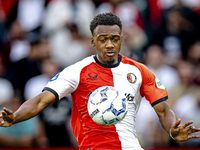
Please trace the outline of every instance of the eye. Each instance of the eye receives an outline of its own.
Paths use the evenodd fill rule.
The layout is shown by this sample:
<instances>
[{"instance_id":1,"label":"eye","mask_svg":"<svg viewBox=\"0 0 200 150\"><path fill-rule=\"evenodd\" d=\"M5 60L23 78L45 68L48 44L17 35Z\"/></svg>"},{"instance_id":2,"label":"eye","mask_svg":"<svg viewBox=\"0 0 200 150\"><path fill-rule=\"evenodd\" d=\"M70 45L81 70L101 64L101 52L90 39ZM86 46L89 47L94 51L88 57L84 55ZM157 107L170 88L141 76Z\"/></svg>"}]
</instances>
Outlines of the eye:
<instances>
[{"instance_id":1,"label":"eye","mask_svg":"<svg viewBox=\"0 0 200 150\"><path fill-rule=\"evenodd\" d=\"M115 38L110 39L115 42L116 42L120 39L118 38L115 37Z\"/></svg>"},{"instance_id":2,"label":"eye","mask_svg":"<svg viewBox=\"0 0 200 150\"><path fill-rule=\"evenodd\" d=\"M100 39L101 42L105 42L106 41L105 37L104 39Z\"/></svg>"}]
</instances>

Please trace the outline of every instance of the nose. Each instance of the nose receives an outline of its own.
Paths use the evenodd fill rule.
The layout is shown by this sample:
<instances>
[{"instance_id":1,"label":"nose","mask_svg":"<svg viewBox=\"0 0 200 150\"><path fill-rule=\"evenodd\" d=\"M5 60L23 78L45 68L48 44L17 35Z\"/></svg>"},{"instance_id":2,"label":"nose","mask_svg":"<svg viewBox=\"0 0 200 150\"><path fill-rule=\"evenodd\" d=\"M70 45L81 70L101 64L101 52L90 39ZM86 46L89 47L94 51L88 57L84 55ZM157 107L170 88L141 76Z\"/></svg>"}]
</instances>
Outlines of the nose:
<instances>
[{"instance_id":1,"label":"nose","mask_svg":"<svg viewBox=\"0 0 200 150\"><path fill-rule=\"evenodd\" d=\"M106 44L106 48L109 49L115 48L114 47L114 45L111 40L108 40Z\"/></svg>"}]
</instances>

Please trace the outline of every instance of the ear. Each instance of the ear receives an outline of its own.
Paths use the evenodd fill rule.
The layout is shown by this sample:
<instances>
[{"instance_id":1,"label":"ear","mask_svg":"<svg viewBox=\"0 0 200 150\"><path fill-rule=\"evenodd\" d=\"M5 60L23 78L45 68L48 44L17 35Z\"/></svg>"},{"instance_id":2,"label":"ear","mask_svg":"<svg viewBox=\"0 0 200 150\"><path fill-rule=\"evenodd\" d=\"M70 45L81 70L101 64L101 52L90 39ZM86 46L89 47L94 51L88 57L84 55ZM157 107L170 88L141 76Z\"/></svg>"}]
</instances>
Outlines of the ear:
<instances>
[{"instance_id":1,"label":"ear","mask_svg":"<svg viewBox=\"0 0 200 150\"><path fill-rule=\"evenodd\" d=\"M91 39L91 44L94 48L95 46L95 44L93 36Z\"/></svg>"},{"instance_id":2,"label":"ear","mask_svg":"<svg viewBox=\"0 0 200 150\"><path fill-rule=\"evenodd\" d=\"M121 36L121 42L122 40L121 44L125 43L124 42L124 39L122 35Z\"/></svg>"}]
</instances>

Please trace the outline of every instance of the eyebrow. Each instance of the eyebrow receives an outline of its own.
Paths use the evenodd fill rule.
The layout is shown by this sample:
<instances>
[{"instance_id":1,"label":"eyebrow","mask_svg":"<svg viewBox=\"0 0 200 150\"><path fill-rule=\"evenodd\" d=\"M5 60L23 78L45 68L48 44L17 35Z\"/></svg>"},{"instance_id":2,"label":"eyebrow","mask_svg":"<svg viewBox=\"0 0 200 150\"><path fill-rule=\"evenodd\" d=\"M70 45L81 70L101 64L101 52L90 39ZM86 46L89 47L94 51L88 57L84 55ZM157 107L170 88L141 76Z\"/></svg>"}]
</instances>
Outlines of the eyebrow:
<instances>
[{"instance_id":1,"label":"eyebrow","mask_svg":"<svg viewBox=\"0 0 200 150\"><path fill-rule=\"evenodd\" d=\"M97 36L97 38L103 36L107 36L109 34L101 34ZM120 37L120 35L112 35L112 37Z\"/></svg>"}]
</instances>

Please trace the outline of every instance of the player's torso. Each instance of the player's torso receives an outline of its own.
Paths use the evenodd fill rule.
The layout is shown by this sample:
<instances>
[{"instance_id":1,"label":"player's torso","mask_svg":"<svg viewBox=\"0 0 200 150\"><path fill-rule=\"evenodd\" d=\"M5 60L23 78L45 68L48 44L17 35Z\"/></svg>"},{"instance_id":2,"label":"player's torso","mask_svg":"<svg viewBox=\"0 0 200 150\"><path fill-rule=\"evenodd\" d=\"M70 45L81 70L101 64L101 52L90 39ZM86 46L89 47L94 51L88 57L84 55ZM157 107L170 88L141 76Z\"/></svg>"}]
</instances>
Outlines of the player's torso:
<instances>
[{"instance_id":1,"label":"player's torso","mask_svg":"<svg viewBox=\"0 0 200 150\"><path fill-rule=\"evenodd\" d=\"M133 65L127 63L123 63L123 58L121 62L118 66L111 68L106 68L102 66L95 62L92 63L86 66L81 70L79 84L75 92L72 94L73 98L73 103L74 107L77 107L78 113L80 117L80 123L81 121L79 140L83 141L80 146L83 146L85 149L94 147L94 145L98 147L98 149L105 149L105 144L107 148L118 149L131 147L130 148L139 146L136 136L135 125L135 119L137 111L138 110L141 98L140 93L140 88L142 80L141 74L138 68ZM100 126L93 122L89 115L87 111L87 103L90 93L96 89L102 86L113 86L119 89L125 93L127 97L128 103L128 112L126 116L123 121L119 123L114 126Z\"/></svg>"}]
</instances>

